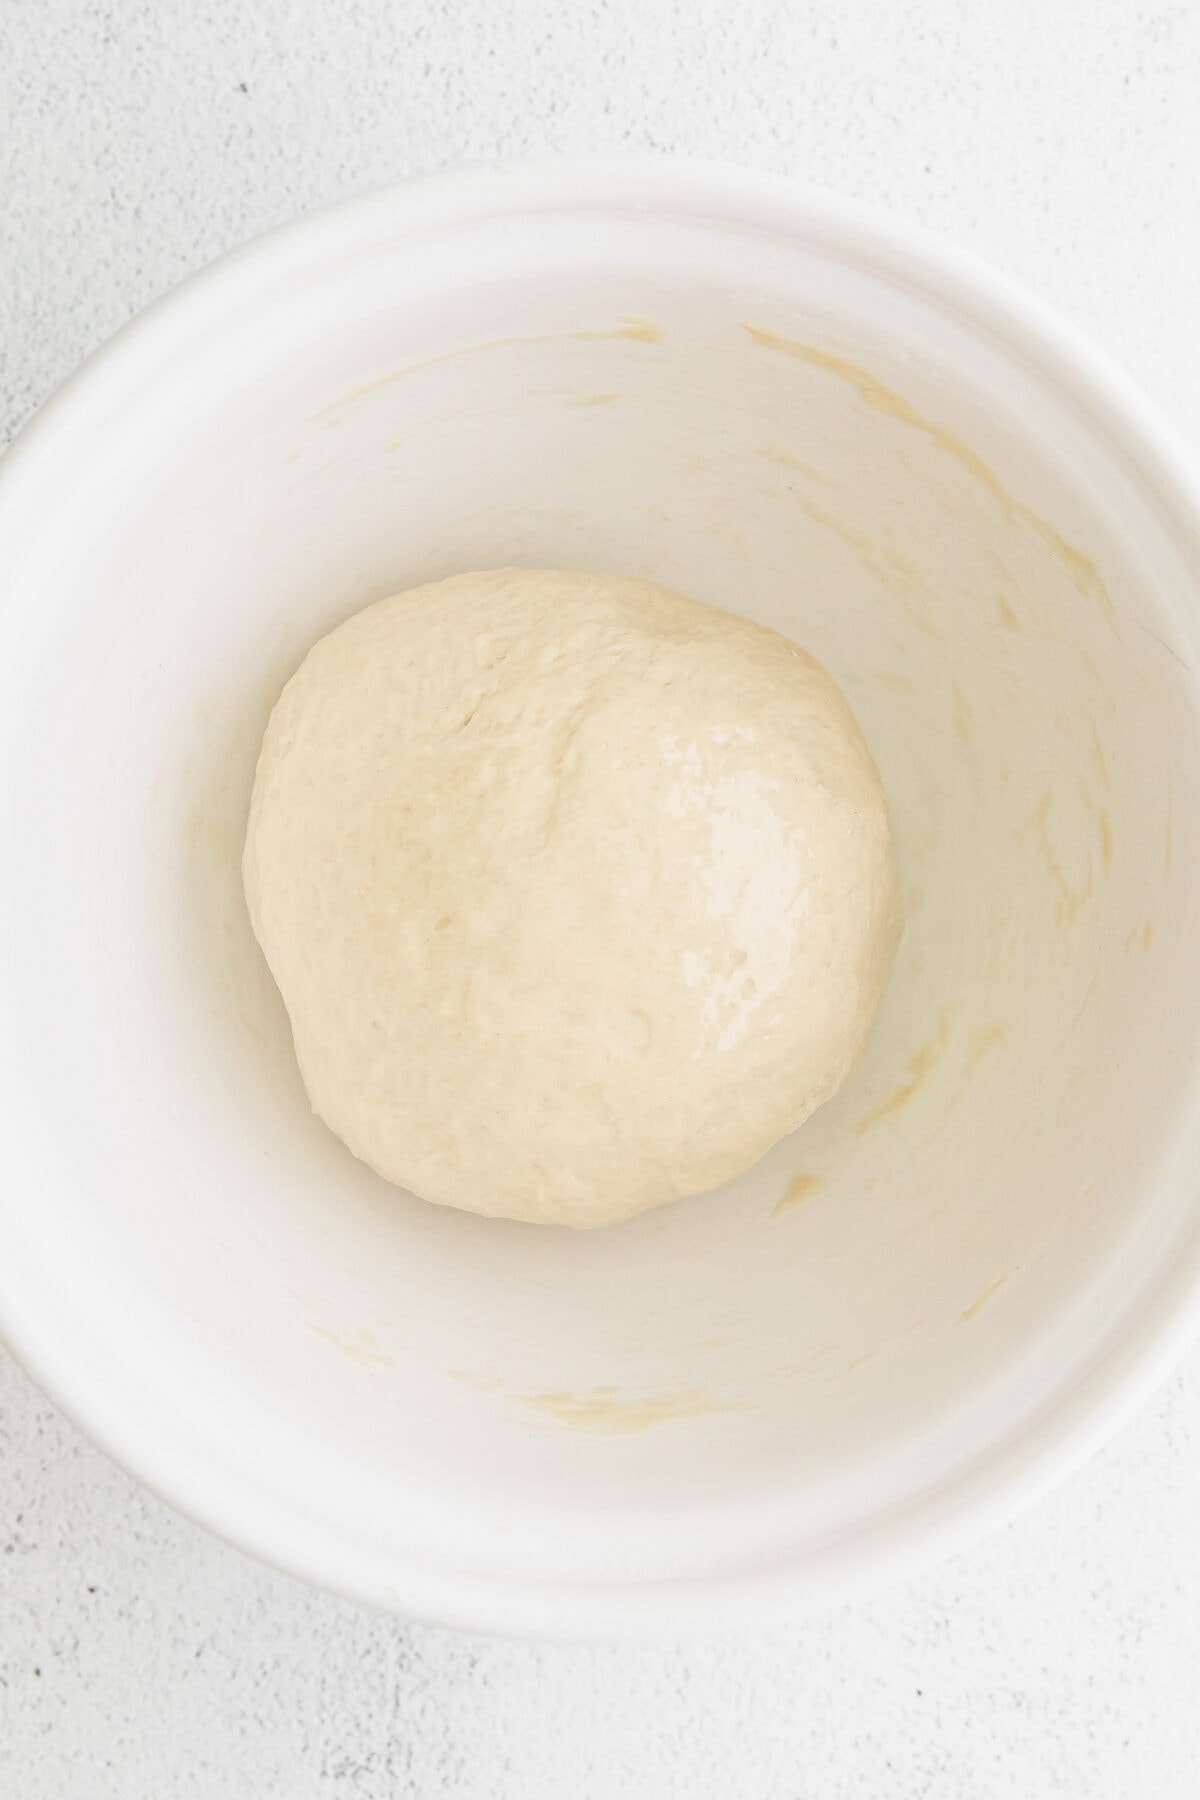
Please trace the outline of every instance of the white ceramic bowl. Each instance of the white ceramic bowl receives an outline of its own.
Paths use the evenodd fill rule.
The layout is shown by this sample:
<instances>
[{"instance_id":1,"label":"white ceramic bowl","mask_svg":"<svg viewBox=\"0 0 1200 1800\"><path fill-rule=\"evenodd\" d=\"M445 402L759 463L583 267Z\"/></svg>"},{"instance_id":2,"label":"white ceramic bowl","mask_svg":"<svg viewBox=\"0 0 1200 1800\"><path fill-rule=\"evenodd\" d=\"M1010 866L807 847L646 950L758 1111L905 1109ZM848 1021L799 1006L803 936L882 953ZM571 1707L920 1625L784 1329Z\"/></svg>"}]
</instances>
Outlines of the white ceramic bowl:
<instances>
[{"instance_id":1,"label":"white ceramic bowl","mask_svg":"<svg viewBox=\"0 0 1200 1800\"><path fill-rule=\"evenodd\" d=\"M1200 498L1177 447L1119 375L1004 282L891 220L760 177L667 166L550 165L417 182L318 214L235 255L154 308L87 365L23 436L0 473L0 1107L0 1322L25 1364L104 1447L184 1511L267 1560L345 1593L446 1621L537 1632L633 1633L824 1599L953 1545L1060 1470L1109 1427L1179 1350L1200 1290L1200 929ZM237 865L254 758L270 703L310 642L364 602L455 570L510 563L613 568L664 582L792 633L832 669L855 707L892 795L906 916L895 974L864 1063L840 1097L740 1182L595 1236L492 1223L422 1205L369 1174L308 1113L280 1004L247 928Z\"/></svg>"}]
</instances>

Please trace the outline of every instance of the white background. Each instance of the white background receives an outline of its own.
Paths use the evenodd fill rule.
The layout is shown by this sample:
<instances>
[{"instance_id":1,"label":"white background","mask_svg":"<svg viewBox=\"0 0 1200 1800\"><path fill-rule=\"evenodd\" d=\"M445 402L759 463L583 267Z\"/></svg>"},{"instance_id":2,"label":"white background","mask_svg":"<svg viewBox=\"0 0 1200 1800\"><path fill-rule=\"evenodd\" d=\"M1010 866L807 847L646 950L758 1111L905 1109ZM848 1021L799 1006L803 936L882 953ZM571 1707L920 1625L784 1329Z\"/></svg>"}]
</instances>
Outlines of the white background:
<instances>
[{"instance_id":1,"label":"white background","mask_svg":"<svg viewBox=\"0 0 1200 1800\"><path fill-rule=\"evenodd\" d=\"M265 1572L167 1512L94 1452L0 1352L0 1795L10 1800L311 1800L456 1796L456 1800L1042 1800L1195 1800L1200 1794L1200 1353L1113 1447L1029 1516L910 1586L781 1632L687 1647L593 1649L472 1640L367 1614ZM1200 5L1132 0L935 0L823 5L807 0L259 0L0 0L0 444L92 347L160 291L225 249L315 203L445 163L545 152L645 148L728 159L795 175L882 203L967 245L1054 302L1120 358L1200 449Z\"/></svg>"}]
</instances>

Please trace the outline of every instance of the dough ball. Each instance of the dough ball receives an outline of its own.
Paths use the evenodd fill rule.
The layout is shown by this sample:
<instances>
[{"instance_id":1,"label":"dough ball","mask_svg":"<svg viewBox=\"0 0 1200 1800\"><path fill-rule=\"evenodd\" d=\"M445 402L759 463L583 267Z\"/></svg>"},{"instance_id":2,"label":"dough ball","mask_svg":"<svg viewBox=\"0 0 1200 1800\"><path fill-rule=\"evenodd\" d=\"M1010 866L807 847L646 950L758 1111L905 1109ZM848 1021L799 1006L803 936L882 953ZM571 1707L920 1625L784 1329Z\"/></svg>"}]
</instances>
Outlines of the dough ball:
<instances>
[{"instance_id":1,"label":"dough ball","mask_svg":"<svg viewBox=\"0 0 1200 1800\"><path fill-rule=\"evenodd\" d=\"M458 576L386 599L349 619L313 648L273 709L258 766L243 861L251 921L290 1014L297 1057L314 1110L366 1164L430 1201L506 1218L596 1227L719 1184L743 1171L836 1091L860 1050L885 978L893 888L884 790L860 731L832 678L791 641L754 623L641 581L577 572L510 569Z\"/></svg>"}]
</instances>

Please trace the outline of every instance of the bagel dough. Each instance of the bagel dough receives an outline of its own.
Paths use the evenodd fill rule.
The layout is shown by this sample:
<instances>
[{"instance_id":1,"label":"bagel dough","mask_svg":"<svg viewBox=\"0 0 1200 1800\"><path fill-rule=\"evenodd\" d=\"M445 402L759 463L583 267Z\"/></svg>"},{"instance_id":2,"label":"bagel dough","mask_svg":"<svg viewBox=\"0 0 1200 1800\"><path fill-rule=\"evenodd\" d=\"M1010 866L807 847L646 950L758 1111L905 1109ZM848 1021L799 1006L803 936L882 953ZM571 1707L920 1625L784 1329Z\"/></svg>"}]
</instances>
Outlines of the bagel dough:
<instances>
[{"instance_id":1,"label":"bagel dough","mask_svg":"<svg viewBox=\"0 0 1200 1800\"><path fill-rule=\"evenodd\" d=\"M862 1047L886 974L893 890L885 796L864 738L832 677L786 637L645 581L579 572L506 569L461 575L372 604L319 641L287 685L268 723L255 781L243 864L252 924L290 1014L296 1053L314 1110L371 1168L428 1200L493 1216L589 1227L606 1224L737 1176L837 1090Z\"/></svg>"}]
</instances>

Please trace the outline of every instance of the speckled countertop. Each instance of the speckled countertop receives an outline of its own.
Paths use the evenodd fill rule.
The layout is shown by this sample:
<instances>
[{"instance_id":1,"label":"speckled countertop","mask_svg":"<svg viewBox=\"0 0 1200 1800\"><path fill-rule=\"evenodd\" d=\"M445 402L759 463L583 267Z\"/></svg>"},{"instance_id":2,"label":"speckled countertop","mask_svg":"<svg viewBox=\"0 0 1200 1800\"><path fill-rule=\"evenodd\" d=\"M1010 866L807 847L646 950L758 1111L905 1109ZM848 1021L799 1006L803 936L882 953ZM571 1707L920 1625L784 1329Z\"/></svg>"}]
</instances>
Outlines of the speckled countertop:
<instances>
[{"instance_id":1,"label":"speckled countertop","mask_svg":"<svg viewBox=\"0 0 1200 1800\"><path fill-rule=\"evenodd\" d=\"M256 1567L152 1502L87 1445L0 1352L0 1795L17 1800L347 1800L453 1796L457 1800L771 1800L1193 1800L1200 1791L1200 1352L1131 1428L1057 1494L971 1553L871 1602L732 1644L597 1649L471 1640L361 1612ZM0 0L0 443L97 342L174 281L228 247L314 203L445 163L543 152L645 148L725 158L801 176L890 206L978 251L1069 313L1125 364L1200 449L1200 7L1139 0L873 0L340 0L117 0Z\"/></svg>"}]
</instances>

